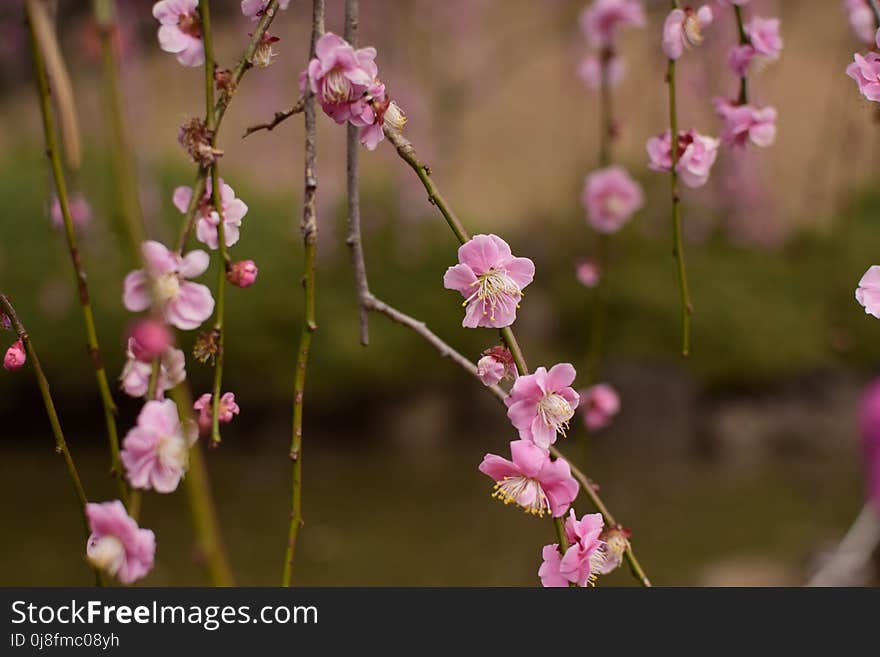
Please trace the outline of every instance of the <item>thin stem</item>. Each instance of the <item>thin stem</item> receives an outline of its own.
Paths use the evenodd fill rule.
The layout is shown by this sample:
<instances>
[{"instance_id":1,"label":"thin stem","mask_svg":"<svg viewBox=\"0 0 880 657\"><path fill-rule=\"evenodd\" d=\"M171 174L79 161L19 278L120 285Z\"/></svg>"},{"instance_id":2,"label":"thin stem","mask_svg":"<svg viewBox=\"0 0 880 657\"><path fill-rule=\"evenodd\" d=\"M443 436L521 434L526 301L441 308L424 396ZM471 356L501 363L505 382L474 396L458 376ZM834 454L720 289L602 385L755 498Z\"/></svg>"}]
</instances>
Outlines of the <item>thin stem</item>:
<instances>
[{"instance_id":1,"label":"thin stem","mask_svg":"<svg viewBox=\"0 0 880 657\"><path fill-rule=\"evenodd\" d=\"M204 69L205 77L205 124L208 131L212 131L214 127L215 114L214 109L214 76L215 64L213 50L213 39L210 14L210 0L200 0L198 7L200 18L205 57Z\"/></svg>"},{"instance_id":2,"label":"thin stem","mask_svg":"<svg viewBox=\"0 0 880 657\"><path fill-rule=\"evenodd\" d=\"M0 308L10 320L15 331L26 349L28 358L35 374L55 440L55 451L62 455L77 500L86 538L88 538L91 532L85 511L88 501L76 466L65 439L59 419L50 390L50 386L42 368L36 352L28 333L19 318L9 298L4 294L0 293ZM100 573L95 569L97 581L100 586L101 580Z\"/></svg>"},{"instance_id":3,"label":"thin stem","mask_svg":"<svg viewBox=\"0 0 880 657\"><path fill-rule=\"evenodd\" d=\"M613 97L611 92L610 75L610 65L614 57L614 52L609 48L604 48L600 55L600 86L599 90L600 106L599 117L600 121L600 134L598 158L598 168L604 168L610 165L612 160L612 146L614 135L613 110Z\"/></svg>"},{"instance_id":4,"label":"thin stem","mask_svg":"<svg viewBox=\"0 0 880 657\"><path fill-rule=\"evenodd\" d=\"M682 336L681 349L682 356L688 356L690 349L690 321L693 310L690 297L683 246L682 231L682 224L678 183L678 174L676 168L679 156L678 149L678 129L676 99L676 67L675 60L669 59L667 77L669 96L669 115L671 147L670 189L672 208L673 238L673 253L677 266L680 296Z\"/></svg>"},{"instance_id":5,"label":"thin stem","mask_svg":"<svg viewBox=\"0 0 880 657\"><path fill-rule=\"evenodd\" d=\"M305 139L304 192L302 217L300 227L304 248L304 267L303 280L305 305L295 372L292 430L292 436L289 454L292 464L291 489L291 506L288 539L282 576L282 586L291 586L296 552L296 542L303 523L302 502L302 463L303 407L307 365L313 335L317 328L315 306L315 265L317 242L316 196L317 192L316 161L316 122L314 93L307 87L304 97ZM324 31L324 0L313 0L312 28L309 59L315 56L316 43Z\"/></svg>"},{"instance_id":6,"label":"thin stem","mask_svg":"<svg viewBox=\"0 0 880 657\"><path fill-rule=\"evenodd\" d=\"M877 0L868 0L869 5L874 15L876 26L880 29L880 4L878 4Z\"/></svg>"},{"instance_id":7,"label":"thin stem","mask_svg":"<svg viewBox=\"0 0 880 657\"><path fill-rule=\"evenodd\" d=\"M302 113L303 109L303 99L301 98L292 106L286 110L275 112L272 120L262 123L247 127L241 138L246 138L255 132L263 130L270 131L289 118L297 114Z\"/></svg>"},{"instance_id":8,"label":"thin stem","mask_svg":"<svg viewBox=\"0 0 880 657\"><path fill-rule=\"evenodd\" d=\"M738 5L733 5L736 18L739 39L740 45L747 45L751 43L745 28L742 8ZM740 105L747 104L748 100L748 81L746 75L740 77L740 89L738 101Z\"/></svg>"},{"instance_id":9,"label":"thin stem","mask_svg":"<svg viewBox=\"0 0 880 657\"><path fill-rule=\"evenodd\" d=\"M38 91L47 155L50 161L63 220L67 245L72 265L86 332L88 352L93 365L102 404L111 457L111 472L116 480L121 499L127 504L128 498L128 488L123 478L116 421L116 408L101 357L94 317L87 282L87 276L81 260L70 210L65 177L57 142L56 128L52 111L49 84L37 32L34 27L34 12L39 11L35 2L29 0L26 4L29 39Z\"/></svg>"},{"instance_id":10,"label":"thin stem","mask_svg":"<svg viewBox=\"0 0 880 657\"><path fill-rule=\"evenodd\" d=\"M233 70L231 80L227 88L236 89L245 73L253 66L252 60L256 51L277 13L279 0L270 0L260 19L246 48ZM193 193L181 228L177 250L182 253L194 225L197 211L206 188L206 178L210 168L204 167L199 167L192 187ZM212 119L212 146L216 145L217 137L221 123L232 97L232 93L221 93L213 108L213 112L206 110L205 124Z\"/></svg>"},{"instance_id":11,"label":"thin stem","mask_svg":"<svg viewBox=\"0 0 880 657\"><path fill-rule=\"evenodd\" d=\"M567 536L564 527L564 521L560 518L553 518L554 526L556 531L558 543L558 549L560 553L564 555L569 546Z\"/></svg>"},{"instance_id":12,"label":"thin stem","mask_svg":"<svg viewBox=\"0 0 880 657\"><path fill-rule=\"evenodd\" d=\"M369 289L365 263L361 242L360 210L359 199L359 128L348 123L347 128L347 174L348 230L346 242L349 247L352 267L354 274L359 310L359 332L361 344L366 347L369 343L369 312L365 302L369 294ZM353 47L357 49L357 33L359 17L358 0L346 0L344 37Z\"/></svg>"}]
</instances>

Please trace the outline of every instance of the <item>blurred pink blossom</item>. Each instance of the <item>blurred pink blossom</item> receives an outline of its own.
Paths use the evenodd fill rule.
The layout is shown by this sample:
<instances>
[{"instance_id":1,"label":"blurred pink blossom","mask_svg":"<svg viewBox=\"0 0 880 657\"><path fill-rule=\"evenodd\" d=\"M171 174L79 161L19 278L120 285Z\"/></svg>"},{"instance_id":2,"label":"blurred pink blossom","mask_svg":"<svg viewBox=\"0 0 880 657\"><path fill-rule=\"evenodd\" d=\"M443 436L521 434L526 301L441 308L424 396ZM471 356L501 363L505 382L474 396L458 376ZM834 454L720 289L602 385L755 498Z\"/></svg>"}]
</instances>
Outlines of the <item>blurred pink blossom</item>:
<instances>
[{"instance_id":1,"label":"blurred pink blossom","mask_svg":"<svg viewBox=\"0 0 880 657\"><path fill-rule=\"evenodd\" d=\"M130 584L148 574L153 567L156 545L155 536L152 530L139 528L137 523L128 515L121 501L115 500L111 502L87 504L85 511L91 533L87 541L86 552L89 562L101 571L116 577L124 584Z\"/></svg>"},{"instance_id":2,"label":"blurred pink blossom","mask_svg":"<svg viewBox=\"0 0 880 657\"><path fill-rule=\"evenodd\" d=\"M184 66L192 67L201 66L204 62L204 45L202 40L200 19L197 12L198 0L161 0L154 4L152 12L154 17L159 21L158 40L162 50L176 55L178 62Z\"/></svg>"},{"instance_id":3,"label":"blurred pink blossom","mask_svg":"<svg viewBox=\"0 0 880 657\"><path fill-rule=\"evenodd\" d=\"M142 244L142 253L148 270L135 270L125 277L123 300L125 307L131 312L139 312L151 307L153 292L166 321L182 330L197 329L213 312L215 302L208 287L186 280L203 274L209 266L209 254L200 250L190 251L185 257L170 251L162 244L155 241L147 241Z\"/></svg>"},{"instance_id":4,"label":"blurred pink blossom","mask_svg":"<svg viewBox=\"0 0 880 657\"><path fill-rule=\"evenodd\" d=\"M588 55L581 62L579 69L579 75L582 80L589 88L594 89L600 88L602 81L602 59L595 55ZM608 84L612 87L616 86L623 78L625 71L625 66L623 61L618 57L612 56L604 63L607 68Z\"/></svg>"},{"instance_id":5,"label":"blurred pink blossom","mask_svg":"<svg viewBox=\"0 0 880 657\"><path fill-rule=\"evenodd\" d=\"M614 47L618 30L627 27L644 27L645 23L644 11L640 0L594 0L592 4L583 10L580 16L580 25L587 40L595 49L608 48Z\"/></svg>"},{"instance_id":6,"label":"blurred pink blossom","mask_svg":"<svg viewBox=\"0 0 880 657\"><path fill-rule=\"evenodd\" d=\"M169 399L159 401L147 401L138 416L136 426L129 431L123 442L120 457L126 470L127 479L134 488L156 491L160 493L169 493L175 490L189 466L189 449L197 437L196 426L190 421L181 422L175 402Z\"/></svg>"},{"instance_id":7,"label":"blurred pink blossom","mask_svg":"<svg viewBox=\"0 0 880 657\"><path fill-rule=\"evenodd\" d=\"M705 4L696 11L688 7L684 9L676 8L669 13L664 23L662 41L662 48L665 55L672 60L678 59L683 53L685 49L699 46L703 40L702 30L709 26L714 18L711 7Z\"/></svg>"},{"instance_id":8,"label":"blurred pink blossom","mask_svg":"<svg viewBox=\"0 0 880 657\"><path fill-rule=\"evenodd\" d=\"M576 376L575 368L570 363L562 363L553 366L549 371L544 367L538 367L533 374L518 377L505 401L508 408L508 417L518 430L521 439L531 441L541 448L546 449L556 441L557 433L564 436L570 421L574 414L579 402L579 395L571 386Z\"/></svg>"},{"instance_id":9,"label":"blurred pink blossom","mask_svg":"<svg viewBox=\"0 0 880 657\"><path fill-rule=\"evenodd\" d=\"M857 300L865 309L866 314L870 314L877 318L880 318L880 266L874 265L869 267L859 282L855 294Z\"/></svg>"},{"instance_id":10,"label":"blurred pink blossom","mask_svg":"<svg viewBox=\"0 0 880 657\"><path fill-rule=\"evenodd\" d=\"M597 286L601 278L601 268L597 263L591 260L585 260L578 263L576 267L576 277L580 283L589 288L593 288Z\"/></svg>"},{"instance_id":11,"label":"blurred pink blossom","mask_svg":"<svg viewBox=\"0 0 880 657\"><path fill-rule=\"evenodd\" d=\"M641 188L631 177L626 170L619 166L612 166L594 172L587 176L582 196L582 201L587 212L587 219L591 226L600 233L612 233L618 231L623 225L643 204L643 196Z\"/></svg>"},{"instance_id":12,"label":"blurred pink blossom","mask_svg":"<svg viewBox=\"0 0 880 657\"><path fill-rule=\"evenodd\" d=\"M678 142L678 158L676 169L685 185L692 188L700 187L707 182L713 165L716 159L720 140L708 136L702 135L692 129L686 132L680 132ZM646 146L649 157L649 168L656 171L670 171L672 159L670 130L649 140Z\"/></svg>"},{"instance_id":13,"label":"blurred pink blossom","mask_svg":"<svg viewBox=\"0 0 880 657\"><path fill-rule=\"evenodd\" d=\"M459 264L449 267L444 276L444 288L458 290L465 298L466 310L462 325L468 328L484 327L499 328L509 326L515 321L517 308L522 296L522 290L532 282L534 275L534 263L528 258L514 257L508 244L498 236L481 234L474 237L458 249Z\"/></svg>"},{"instance_id":14,"label":"blurred pink blossom","mask_svg":"<svg viewBox=\"0 0 880 657\"><path fill-rule=\"evenodd\" d=\"M69 208L72 224L76 227L82 228L88 225L92 217L92 212L90 204L83 196L77 194L70 197L69 204ZM64 219L59 199L53 196L50 212L50 216L54 227L58 229L64 229Z\"/></svg>"},{"instance_id":15,"label":"blurred pink blossom","mask_svg":"<svg viewBox=\"0 0 880 657\"><path fill-rule=\"evenodd\" d=\"M224 231L226 246L232 246L240 240L240 228L243 217L248 213L248 207L241 199L237 198L232 187L224 182L221 177L220 182L220 193L224 224ZM220 219L211 202L212 192L212 183L210 177L206 181L205 192L197 210L197 216L196 233L197 239L211 249L219 248L218 228ZM186 214L192 199L192 188L185 186L180 186L174 189L173 198L173 204L181 213Z\"/></svg>"},{"instance_id":16,"label":"blurred pink blossom","mask_svg":"<svg viewBox=\"0 0 880 657\"><path fill-rule=\"evenodd\" d=\"M880 54L873 52L869 52L864 56L857 53L854 56L854 62L848 65L846 72L847 75L857 82L860 93L866 98L871 101L880 102Z\"/></svg>"},{"instance_id":17,"label":"blurred pink blossom","mask_svg":"<svg viewBox=\"0 0 880 657\"><path fill-rule=\"evenodd\" d=\"M745 26L745 29L750 43L758 55L772 59L777 59L783 48L783 40L780 34L780 20L776 18L764 18L754 15Z\"/></svg>"},{"instance_id":18,"label":"blurred pink blossom","mask_svg":"<svg viewBox=\"0 0 880 657\"><path fill-rule=\"evenodd\" d=\"M764 147L769 146L775 141L777 112L774 107L756 108L749 104L738 105L725 98L718 97L713 100L716 112L724 123L720 137L722 143L728 146L745 146L749 141L757 146Z\"/></svg>"},{"instance_id":19,"label":"blurred pink blossom","mask_svg":"<svg viewBox=\"0 0 880 657\"><path fill-rule=\"evenodd\" d=\"M502 380L509 377L515 377L517 373L516 366L510 350L502 346L497 346L485 350L477 363L477 370L478 376L484 385L489 386L496 385Z\"/></svg>"},{"instance_id":20,"label":"blurred pink blossom","mask_svg":"<svg viewBox=\"0 0 880 657\"><path fill-rule=\"evenodd\" d=\"M857 38L867 44L871 43L875 40L876 22L872 9L870 8L868 0L844 0L843 6L847 12L850 25Z\"/></svg>"},{"instance_id":21,"label":"blurred pink blossom","mask_svg":"<svg viewBox=\"0 0 880 657\"><path fill-rule=\"evenodd\" d=\"M730 69L733 73L739 77L744 77L747 75L749 66L756 55L755 49L750 44L733 45L728 51L728 57L727 61Z\"/></svg>"},{"instance_id":22,"label":"blurred pink blossom","mask_svg":"<svg viewBox=\"0 0 880 657\"><path fill-rule=\"evenodd\" d=\"M479 467L480 471L495 480L495 490L492 496L507 504L514 503L522 507L526 512L543 517L548 512L554 517L563 516L577 495L579 488L578 482L571 476L569 464L563 459L552 460L548 453L530 441L518 440L510 443L511 461L493 454L486 454Z\"/></svg>"},{"instance_id":23,"label":"blurred pink blossom","mask_svg":"<svg viewBox=\"0 0 880 657\"><path fill-rule=\"evenodd\" d=\"M173 337L167 325L163 322L149 318L136 321L129 330L129 335L139 347L140 351L137 355L140 360L148 361L163 354L173 343Z\"/></svg>"},{"instance_id":24,"label":"blurred pink blossom","mask_svg":"<svg viewBox=\"0 0 880 657\"><path fill-rule=\"evenodd\" d=\"M587 429L595 431L608 425L613 417L618 414L620 407L620 399L615 389L608 384L600 383L581 391L580 396L583 401L581 405L583 419Z\"/></svg>"},{"instance_id":25,"label":"blurred pink blossom","mask_svg":"<svg viewBox=\"0 0 880 657\"><path fill-rule=\"evenodd\" d=\"M144 352L135 338L131 337L128 341L126 353L127 359L120 376L121 387L126 394L135 398L147 396L152 370L152 361L154 357ZM156 387L156 399L163 398L165 392L175 387L186 379L185 360L184 354L181 350L169 347L159 356L159 369Z\"/></svg>"}]
</instances>

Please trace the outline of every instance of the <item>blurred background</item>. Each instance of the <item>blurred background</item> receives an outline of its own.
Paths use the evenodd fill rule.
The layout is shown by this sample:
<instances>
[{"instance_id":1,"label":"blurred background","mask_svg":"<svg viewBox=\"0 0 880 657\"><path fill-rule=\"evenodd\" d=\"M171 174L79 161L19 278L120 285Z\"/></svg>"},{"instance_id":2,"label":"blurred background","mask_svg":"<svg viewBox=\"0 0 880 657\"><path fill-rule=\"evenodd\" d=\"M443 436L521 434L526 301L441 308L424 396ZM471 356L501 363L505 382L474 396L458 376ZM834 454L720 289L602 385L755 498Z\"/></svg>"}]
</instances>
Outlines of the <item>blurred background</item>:
<instances>
[{"instance_id":1,"label":"blurred background","mask_svg":"<svg viewBox=\"0 0 880 657\"><path fill-rule=\"evenodd\" d=\"M752 1L749 12L782 17L783 57L751 79L752 102L779 108L778 138L771 148L722 153L706 188L683 194L694 311L692 357L680 358L678 290L671 248L667 178L647 170L644 142L667 126L667 99L659 37L667 2L647 2L649 28L625 32L619 49L628 69L614 96L620 131L614 155L645 188L646 206L612 241L603 377L621 392L623 411L610 427L587 438L579 420L562 446L599 483L606 503L632 532L637 554L654 583L669 585L798 585L807 581L862 508L864 484L856 416L858 395L880 366L880 324L855 303L852 292L867 266L880 263L878 115L843 72L854 52L864 50L850 30L841 2ZM550 526L490 500L491 482L476 469L486 451L503 453L514 434L501 407L472 380L405 329L372 315L370 348L359 346L353 281L345 243L345 130L322 115L319 119L319 221L318 322L307 381L304 450L305 518L295 582L312 585L536 585L541 546L555 539ZM407 132L443 192L473 232L498 232L538 267L516 327L531 365L569 361L581 367L587 353L591 294L574 277L575 262L592 254L594 241L579 200L584 177L595 166L598 130L597 97L579 80L578 65L589 51L576 21L584 1L472 0L361 0L360 43L377 46L381 78L408 116ZM273 66L247 74L220 130L224 177L250 208L232 257L256 259L261 271L256 287L228 292L225 389L234 391L243 411L206 458L231 559L240 584L269 585L279 581L288 517L291 393L302 306L300 237L303 131L299 118L242 141L244 127L266 120L298 98L297 78L307 61L311 3L295 0L273 23L279 55ZM65 246L48 214L53 194L19 1L0 7L0 199L0 290L11 295L40 355L90 499L113 499L102 422ZM0 495L6 527L0 546L0 584L9 585L89 584L79 521L30 370L0 375ZM493 330L462 330L460 299L441 285L458 245L411 172L386 143L361 155L363 228L370 285L378 296L427 322L438 334L474 359L497 339ZM195 170L175 140L184 119L203 112L203 73L158 50L150 0L118 0L123 94L150 237L170 242L181 218L170 201L174 187L191 183ZM116 212L100 93L100 52L87 1L58 0L59 32L74 84L85 158L70 185L92 205L92 220L79 230L108 373L118 377L124 358L123 275L136 266ZM736 38L736 24L721 10L702 48L681 61L680 123L714 135L720 130L710 99L737 92L724 55ZM157 564L144 585L204 583L193 546L184 493L145 496L141 524L158 533ZM240 56L252 27L233 0L215 3L218 59L228 67ZM189 378L196 395L209 389L211 370L188 357ZM140 404L119 393L121 434L132 426ZM341 34L343 1L327 0L327 29ZM631 585L625 567L601 581L606 585Z\"/></svg>"}]
</instances>

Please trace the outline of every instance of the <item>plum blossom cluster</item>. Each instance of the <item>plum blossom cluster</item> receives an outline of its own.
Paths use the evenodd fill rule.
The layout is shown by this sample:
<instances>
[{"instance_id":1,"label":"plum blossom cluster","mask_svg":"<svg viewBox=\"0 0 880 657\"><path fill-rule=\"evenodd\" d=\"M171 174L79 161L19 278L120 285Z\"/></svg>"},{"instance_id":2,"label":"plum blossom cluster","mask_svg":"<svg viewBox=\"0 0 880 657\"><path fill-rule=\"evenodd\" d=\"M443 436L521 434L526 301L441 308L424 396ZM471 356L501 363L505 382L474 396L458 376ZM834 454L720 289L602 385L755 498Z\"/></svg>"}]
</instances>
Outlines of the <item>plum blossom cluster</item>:
<instances>
[{"instance_id":1,"label":"plum blossom cluster","mask_svg":"<svg viewBox=\"0 0 880 657\"><path fill-rule=\"evenodd\" d=\"M375 62L377 51L372 47L354 49L346 40L328 31L316 43L315 56L300 76L300 89L304 94L307 87L313 92L324 112L338 124L348 123L359 128L361 144L373 151L384 138L384 127L400 132L406 123L406 117L398 105L386 95L385 86L378 77L378 68Z\"/></svg>"},{"instance_id":2,"label":"plum blossom cluster","mask_svg":"<svg viewBox=\"0 0 880 657\"><path fill-rule=\"evenodd\" d=\"M507 505L514 504L534 516L560 518L568 512L579 491L579 483L572 475L568 461L551 456L550 448L559 438L565 436L581 398L572 386L576 377L575 367L568 363L559 363L550 368L538 367L531 375L519 370L516 359L507 347L495 346L484 351L476 366L477 375L485 385L496 385L506 379L514 380L504 400L508 410L508 417L520 438L509 443L510 458L488 452L479 465L479 471L495 481L492 496ZM474 236L458 249L458 264L449 267L444 277L444 287L459 292L464 298L464 327L506 328L514 324L523 289L534 279L535 265L530 259L514 256L509 245L500 237L491 234ZM548 548L555 550L557 561L564 560L577 575L577 582L591 581L597 571L600 556L593 557L600 543L590 542L586 529L575 523L570 531L585 534L580 554L570 547L563 556L554 545L544 549L545 560L553 558ZM603 526L600 520L597 536Z\"/></svg>"},{"instance_id":3,"label":"plum blossom cluster","mask_svg":"<svg viewBox=\"0 0 880 657\"><path fill-rule=\"evenodd\" d=\"M589 88L598 89L604 83L612 87L620 82L625 71L625 64L618 54L617 42L620 31L629 28L643 28L646 22L641 0L595 0L592 4L582 11L580 17L580 25L586 41L593 52L582 60L579 69L580 77Z\"/></svg>"}]
</instances>

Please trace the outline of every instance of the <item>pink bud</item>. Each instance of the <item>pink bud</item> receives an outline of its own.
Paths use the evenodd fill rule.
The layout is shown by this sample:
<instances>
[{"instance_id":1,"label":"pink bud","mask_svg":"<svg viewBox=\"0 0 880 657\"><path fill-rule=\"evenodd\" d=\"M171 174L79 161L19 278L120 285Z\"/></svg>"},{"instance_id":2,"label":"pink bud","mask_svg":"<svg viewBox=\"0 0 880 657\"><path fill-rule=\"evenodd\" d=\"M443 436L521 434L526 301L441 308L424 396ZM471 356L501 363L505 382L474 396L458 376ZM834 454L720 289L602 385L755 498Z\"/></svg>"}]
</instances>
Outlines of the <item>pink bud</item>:
<instances>
[{"instance_id":1,"label":"pink bud","mask_svg":"<svg viewBox=\"0 0 880 657\"><path fill-rule=\"evenodd\" d=\"M4 359L3 368L9 371L20 369L24 364L26 360L26 353L21 339L20 339L7 349Z\"/></svg>"},{"instance_id":2,"label":"pink bud","mask_svg":"<svg viewBox=\"0 0 880 657\"><path fill-rule=\"evenodd\" d=\"M172 343L173 339L170 331L165 323L152 319L138 320L131 328L129 334L136 344L136 358L142 361L149 362L165 353Z\"/></svg>"},{"instance_id":3,"label":"pink bud","mask_svg":"<svg viewBox=\"0 0 880 657\"><path fill-rule=\"evenodd\" d=\"M12 325L11 321L7 315L3 313L0 313L0 328L8 330L12 329Z\"/></svg>"},{"instance_id":4,"label":"pink bud","mask_svg":"<svg viewBox=\"0 0 880 657\"><path fill-rule=\"evenodd\" d=\"M243 260L230 265L227 271L227 279L232 285L242 288L247 288L255 283L258 273L258 269L253 260Z\"/></svg>"}]
</instances>

